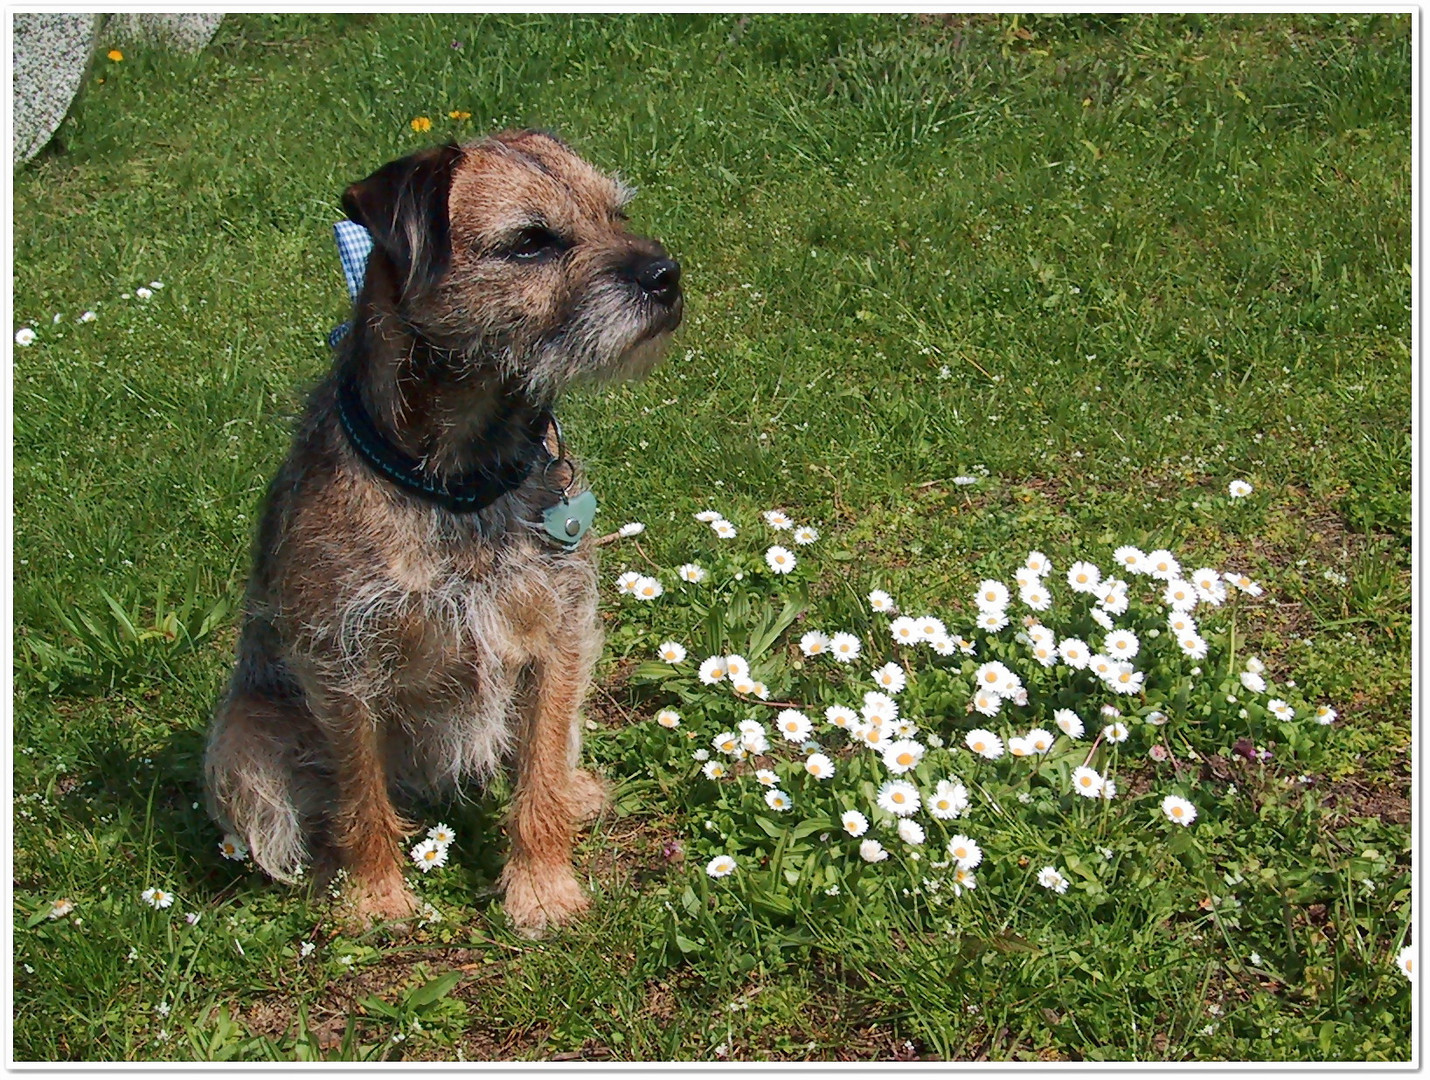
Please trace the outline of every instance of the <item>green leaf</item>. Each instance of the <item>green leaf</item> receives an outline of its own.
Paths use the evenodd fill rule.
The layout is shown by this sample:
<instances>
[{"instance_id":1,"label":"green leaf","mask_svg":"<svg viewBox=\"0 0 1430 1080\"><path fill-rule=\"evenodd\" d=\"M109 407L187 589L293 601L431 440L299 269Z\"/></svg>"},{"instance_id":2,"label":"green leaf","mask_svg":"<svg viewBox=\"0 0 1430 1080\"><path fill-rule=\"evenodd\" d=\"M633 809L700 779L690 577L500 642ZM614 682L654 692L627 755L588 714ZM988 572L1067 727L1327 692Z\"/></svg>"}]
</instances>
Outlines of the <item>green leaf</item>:
<instances>
[{"instance_id":1,"label":"green leaf","mask_svg":"<svg viewBox=\"0 0 1430 1080\"><path fill-rule=\"evenodd\" d=\"M434 1003L451 992L462 979L462 971L452 971L434 979L412 991L405 997L406 1004L412 1008L419 1008Z\"/></svg>"}]
</instances>

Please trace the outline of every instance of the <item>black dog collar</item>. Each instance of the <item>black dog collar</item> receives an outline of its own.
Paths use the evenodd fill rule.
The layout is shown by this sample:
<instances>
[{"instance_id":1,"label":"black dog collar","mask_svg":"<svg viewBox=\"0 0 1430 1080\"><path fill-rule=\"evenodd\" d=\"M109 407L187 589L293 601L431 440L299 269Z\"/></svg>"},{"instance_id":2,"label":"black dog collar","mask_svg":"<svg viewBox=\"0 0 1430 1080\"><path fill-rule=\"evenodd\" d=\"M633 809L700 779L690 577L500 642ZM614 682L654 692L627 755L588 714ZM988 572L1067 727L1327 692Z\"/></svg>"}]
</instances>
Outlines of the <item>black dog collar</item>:
<instances>
[{"instance_id":1,"label":"black dog collar","mask_svg":"<svg viewBox=\"0 0 1430 1080\"><path fill-rule=\"evenodd\" d=\"M484 509L522 484L538 463L549 463L552 459L544 440L554 418L548 410L542 410L532 419L524 434L529 446L519 449L515 458L484 460L475 469L463 476L441 479L424 472L419 461L392 444L377 428L362 402L356 380L348 376L339 378L336 395L338 416L349 442L367 463L392 482L402 488L458 514L473 513ZM488 428L487 442L510 418L498 416Z\"/></svg>"}]
</instances>

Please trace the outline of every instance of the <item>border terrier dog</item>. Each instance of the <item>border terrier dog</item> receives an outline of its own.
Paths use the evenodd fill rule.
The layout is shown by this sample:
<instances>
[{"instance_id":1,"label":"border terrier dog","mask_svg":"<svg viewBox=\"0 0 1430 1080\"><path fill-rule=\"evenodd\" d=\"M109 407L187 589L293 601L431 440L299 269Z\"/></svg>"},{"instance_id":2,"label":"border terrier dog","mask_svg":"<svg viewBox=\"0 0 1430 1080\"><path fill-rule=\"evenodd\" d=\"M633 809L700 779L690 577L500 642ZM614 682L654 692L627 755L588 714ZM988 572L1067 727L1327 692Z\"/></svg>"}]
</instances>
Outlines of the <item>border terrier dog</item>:
<instances>
[{"instance_id":1,"label":"border terrier dog","mask_svg":"<svg viewBox=\"0 0 1430 1080\"><path fill-rule=\"evenodd\" d=\"M358 925L413 916L417 902L403 880L402 840L414 830L395 809L394 797L448 790L507 766L514 774L509 857L499 882L511 923L531 935L579 915L588 905L571 867L573 832L604 805L605 788L579 767L579 712L599 649L593 540L565 541L585 528L563 510L583 486L551 412L568 385L643 376L658 359L683 312L679 265L658 242L630 233L624 208L634 193L548 134L521 130L468 144L438 146L391 163L345 190L343 208L374 240L350 332L337 349L331 370L311 394L288 455L267 492L232 679L211 723L204 762L209 810L216 821L245 840L256 863L275 879L292 882L310 865L346 870L345 901Z\"/></svg>"}]
</instances>

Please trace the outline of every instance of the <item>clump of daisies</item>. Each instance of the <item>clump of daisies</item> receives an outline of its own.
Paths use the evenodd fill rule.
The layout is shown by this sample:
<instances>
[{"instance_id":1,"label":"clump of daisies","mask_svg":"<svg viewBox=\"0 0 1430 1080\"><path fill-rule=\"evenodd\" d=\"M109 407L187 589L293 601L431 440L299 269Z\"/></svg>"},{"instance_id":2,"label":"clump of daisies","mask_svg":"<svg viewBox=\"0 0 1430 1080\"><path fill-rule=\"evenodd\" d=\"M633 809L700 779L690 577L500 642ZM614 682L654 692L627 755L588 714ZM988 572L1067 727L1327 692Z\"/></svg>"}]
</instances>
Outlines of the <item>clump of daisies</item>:
<instances>
[{"instance_id":1,"label":"clump of daisies","mask_svg":"<svg viewBox=\"0 0 1430 1080\"><path fill-rule=\"evenodd\" d=\"M884 587L860 593L859 612L832 619L811 608L789 616L780 634L770 630L792 570L807 576L818 560L817 531L774 509L747 530L711 510L698 515L720 535L755 534L752 552L718 557L699 597L743 595L750 625L729 623L731 605L690 597L702 621L672 624L649 638L654 656L637 673L673 697L649 710L651 738L680 751L659 760L682 762L696 798L712 808L697 830L707 875L718 880L750 865L748 877L782 889L780 875L756 870L797 851L805 869L784 874L815 875L821 897L864 895L878 881L916 892L931 904L964 903L983 875L999 890L1012 878L1057 897L1089 887L1064 834L1038 827L1020 850L1009 837L1006 818L1033 802L1067 816L1072 836L1080 823L1115 821L1121 830L1144 830L1148 844L1180 843L1216 812L1217 799L1201 795L1188 734L1236 741L1250 728L1273 735L1293 750L1308 749L1338 714L1329 703L1308 701L1253 655L1231 660L1225 628L1231 613L1264 592L1240 567L1199 566L1168 549L1119 545L1060 564L1035 549L1007 576L980 579L964 606L903 605ZM707 653L713 632L744 652ZM1132 765L1151 779L1134 787L1120 775ZM617 587L634 594L641 576L622 575Z\"/></svg>"},{"instance_id":2,"label":"clump of daisies","mask_svg":"<svg viewBox=\"0 0 1430 1080\"><path fill-rule=\"evenodd\" d=\"M428 830L425 837L412 848L409 854L414 864L424 873L445 866L448 859L449 850L455 839L455 834L451 827L443 823L439 823Z\"/></svg>"}]
</instances>

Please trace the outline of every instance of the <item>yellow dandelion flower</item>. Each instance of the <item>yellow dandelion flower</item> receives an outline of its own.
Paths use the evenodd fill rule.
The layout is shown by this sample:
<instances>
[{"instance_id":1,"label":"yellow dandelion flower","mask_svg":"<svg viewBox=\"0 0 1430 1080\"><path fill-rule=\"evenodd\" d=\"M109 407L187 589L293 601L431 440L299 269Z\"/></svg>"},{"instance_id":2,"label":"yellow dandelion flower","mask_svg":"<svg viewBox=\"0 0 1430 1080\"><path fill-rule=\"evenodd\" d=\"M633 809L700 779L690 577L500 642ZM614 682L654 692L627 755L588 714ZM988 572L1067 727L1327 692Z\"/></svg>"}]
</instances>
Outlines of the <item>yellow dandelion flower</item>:
<instances>
[{"instance_id":1,"label":"yellow dandelion flower","mask_svg":"<svg viewBox=\"0 0 1430 1080\"><path fill-rule=\"evenodd\" d=\"M117 49L112 49L107 54L108 59L113 62L121 62L124 58L123 53Z\"/></svg>"},{"instance_id":2,"label":"yellow dandelion flower","mask_svg":"<svg viewBox=\"0 0 1430 1080\"><path fill-rule=\"evenodd\" d=\"M470 119L472 115L470 112L459 110L453 110L448 113L450 119L458 121L464 121Z\"/></svg>"},{"instance_id":3,"label":"yellow dandelion flower","mask_svg":"<svg viewBox=\"0 0 1430 1080\"><path fill-rule=\"evenodd\" d=\"M430 118L423 116L418 116L411 120L410 125L413 130L420 133L430 131L432 124Z\"/></svg>"}]
</instances>

